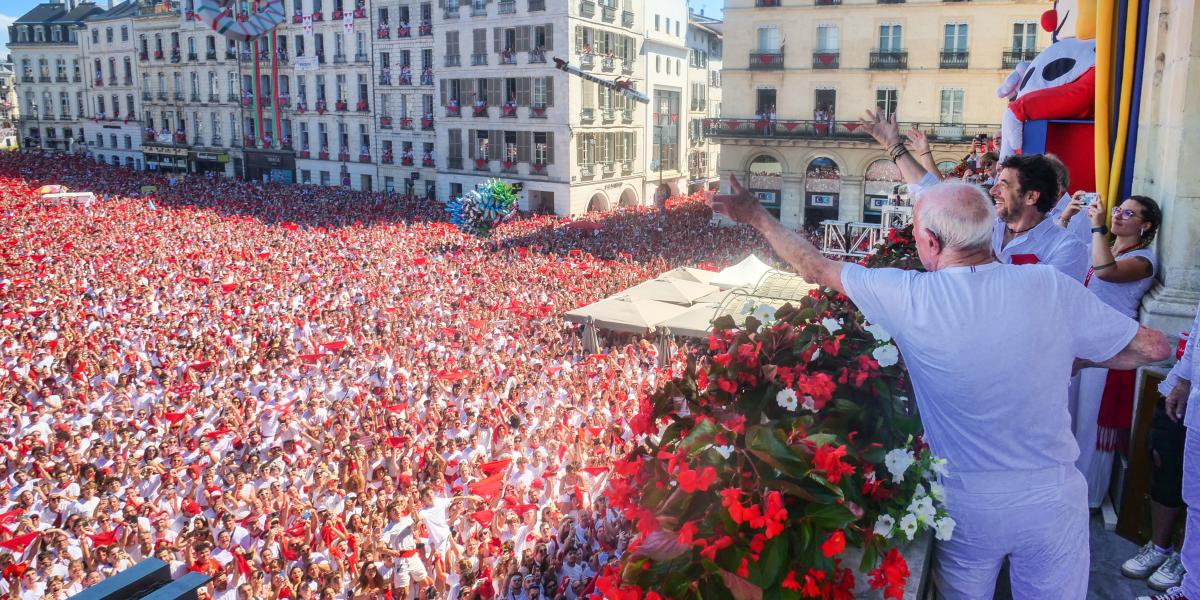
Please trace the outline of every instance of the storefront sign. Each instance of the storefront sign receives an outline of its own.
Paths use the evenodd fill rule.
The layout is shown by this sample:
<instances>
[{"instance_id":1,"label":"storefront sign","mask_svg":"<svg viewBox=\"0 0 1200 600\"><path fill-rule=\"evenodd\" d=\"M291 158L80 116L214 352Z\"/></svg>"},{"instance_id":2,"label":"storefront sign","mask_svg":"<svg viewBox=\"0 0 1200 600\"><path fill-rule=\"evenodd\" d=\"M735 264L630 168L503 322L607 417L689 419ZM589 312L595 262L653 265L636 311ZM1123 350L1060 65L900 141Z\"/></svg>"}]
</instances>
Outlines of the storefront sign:
<instances>
[{"instance_id":1,"label":"storefront sign","mask_svg":"<svg viewBox=\"0 0 1200 600\"><path fill-rule=\"evenodd\" d=\"M193 152L192 155L193 160L226 163L231 159L227 153L201 152Z\"/></svg>"},{"instance_id":2,"label":"storefront sign","mask_svg":"<svg viewBox=\"0 0 1200 600\"><path fill-rule=\"evenodd\" d=\"M156 154L170 156L186 157L189 151L185 148L181 148L173 147L142 144L142 150L144 154Z\"/></svg>"}]
</instances>

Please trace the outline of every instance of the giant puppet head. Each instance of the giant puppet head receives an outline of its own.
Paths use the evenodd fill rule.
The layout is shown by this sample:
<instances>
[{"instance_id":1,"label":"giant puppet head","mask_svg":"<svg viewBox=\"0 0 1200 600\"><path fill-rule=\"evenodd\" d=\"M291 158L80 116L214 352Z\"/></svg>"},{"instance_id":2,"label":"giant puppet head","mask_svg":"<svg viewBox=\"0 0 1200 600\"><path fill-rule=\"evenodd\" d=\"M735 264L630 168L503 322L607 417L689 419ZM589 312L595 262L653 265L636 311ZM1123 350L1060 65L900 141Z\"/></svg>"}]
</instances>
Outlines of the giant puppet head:
<instances>
[{"instance_id":1,"label":"giant puppet head","mask_svg":"<svg viewBox=\"0 0 1200 600\"><path fill-rule=\"evenodd\" d=\"M1052 35L1053 43L1035 57L1032 61L1020 63L998 90L998 95L1011 100L1002 122L1001 160L1021 151L1023 140L1023 126L1026 121L1046 119L1090 119L1094 114L1096 0L1059 0L1042 17L1042 27Z\"/></svg>"}]
</instances>

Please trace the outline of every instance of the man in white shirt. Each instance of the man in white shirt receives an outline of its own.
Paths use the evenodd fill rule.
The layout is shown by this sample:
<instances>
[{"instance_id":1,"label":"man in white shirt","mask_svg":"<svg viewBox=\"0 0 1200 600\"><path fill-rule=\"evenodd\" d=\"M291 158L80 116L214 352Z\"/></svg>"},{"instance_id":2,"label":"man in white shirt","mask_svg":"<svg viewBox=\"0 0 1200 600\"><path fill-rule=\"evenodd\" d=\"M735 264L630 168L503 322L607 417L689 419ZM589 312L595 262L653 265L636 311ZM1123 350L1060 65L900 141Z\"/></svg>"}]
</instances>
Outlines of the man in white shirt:
<instances>
[{"instance_id":1,"label":"man in white shirt","mask_svg":"<svg viewBox=\"0 0 1200 600\"><path fill-rule=\"evenodd\" d=\"M1056 270L1037 266L1017 268L997 263L991 249L992 207L980 187L961 183L944 183L925 190L914 207L914 237L925 272L867 268L826 259L802 235L784 228L731 176L732 193L711 199L713 210L760 230L778 254L808 280L846 294L868 319L891 332L906 360L928 441L935 454L946 459L950 475L942 478L949 514L958 524L951 540L940 544L935 576L940 593L951 600L992 597L1001 563L1010 559L1013 597L1077 600L1086 596L1089 562L1086 482L1073 464L1078 454L1067 409L1067 385L1073 366L1094 364L1128 370L1166 357L1170 350L1161 332L1144 328L1101 302L1085 288ZM996 350L995 359L980 360L981 348Z\"/></svg>"},{"instance_id":2,"label":"man in white shirt","mask_svg":"<svg viewBox=\"0 0 1200 600\"><path fill-rule=\"evenodd\" d=\"M1200 387L1192 385L1200 375L1200 352L1195 348L1200 341L1200 306L1196 316L1183 355L1159 387L1159 391L1166 397L1166 411L1168 416L1177 422L1182 419L1187 431L1184 446L1184 458L1182 496L1187 508L1187 517L1184 542L1179 557L1185 571L1181 585L1153 598L1143 597L1138 600L1184 600L1200 598Z\"/></svg>"},{"instance_id":3,"label":"man in white shirt","mask_svg":"<svg viewBox=\"0 0 1200 600\"><path fill-rule=\"evenodd\" d=\"M1003 162L991 192L998 221L993 229L992 244L993 250L1001 262L1020 265L1033 264L1048 264L1081 283L1089 270L1089 247L1046 215L1052 211L1059 196L1058 178L1049 159L1041 155L1020 155L1010 157Z\"/></svg>"}]
</instances>

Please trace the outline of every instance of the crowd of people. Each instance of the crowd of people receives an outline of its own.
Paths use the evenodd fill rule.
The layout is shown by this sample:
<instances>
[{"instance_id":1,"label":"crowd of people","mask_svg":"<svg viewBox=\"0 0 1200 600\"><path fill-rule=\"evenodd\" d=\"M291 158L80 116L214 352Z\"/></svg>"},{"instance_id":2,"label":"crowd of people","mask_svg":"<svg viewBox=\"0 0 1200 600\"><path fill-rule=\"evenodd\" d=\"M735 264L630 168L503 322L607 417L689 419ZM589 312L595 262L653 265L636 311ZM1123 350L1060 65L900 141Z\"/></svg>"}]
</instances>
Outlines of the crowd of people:
<instances>
[{"instance_id":1,"label":"crowd of people","mask_svg":"<svg viewBox=\"0 0 1200 600\"><path fill-rule=\"evenodd\" d=\"M777 262L758 235L710 225L711 212L697 199L672 199L663 223L651 207L596 216L596 227L573 227L560 217L532 216L504 224L487 240L466 235L447 224L439 202L339 188L250 183L221 178L140 173L71 157L0 153L0 432L0 574L0 596L62 599L150 556L167 561L175 577L192 569L213 577L202 596L221 600L435 598L572 599L591 595L593 576L622 557L631 533L601 495L610 462L631 445L628 422L656 383L681 368L691 349L680 341L662 358L652 342L631 335L603 338L600 353L584 352L579 333L559 315L679 265L728 264L752 251ZM92 205L44 204L33 190L46 183L97 194Z\"/></svg>"}]
</instances>

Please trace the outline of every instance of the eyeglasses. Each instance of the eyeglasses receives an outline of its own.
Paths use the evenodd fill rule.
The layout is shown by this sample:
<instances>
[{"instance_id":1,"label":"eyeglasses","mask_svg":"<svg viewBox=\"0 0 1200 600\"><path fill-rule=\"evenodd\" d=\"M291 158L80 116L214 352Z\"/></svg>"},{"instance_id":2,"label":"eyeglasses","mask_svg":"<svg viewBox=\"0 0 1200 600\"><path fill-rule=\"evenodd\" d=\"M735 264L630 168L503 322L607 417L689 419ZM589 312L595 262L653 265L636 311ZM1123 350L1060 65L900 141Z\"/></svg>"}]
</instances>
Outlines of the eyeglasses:
<instances>
[{"instance_id":1,"label":"eyeglasses","mask_svg":"<svg viewBox=\"0 0 1200 600\"><path fill-rule=\"evenodd\" d=\"M1125 219L1129 219L1134 217L1143 218L1141 215L1132 209L1122 209L1119 207L1114 207L1112 210L1112 216L1117 217L1119 216Z\"/></svg>"}]
</instances>

